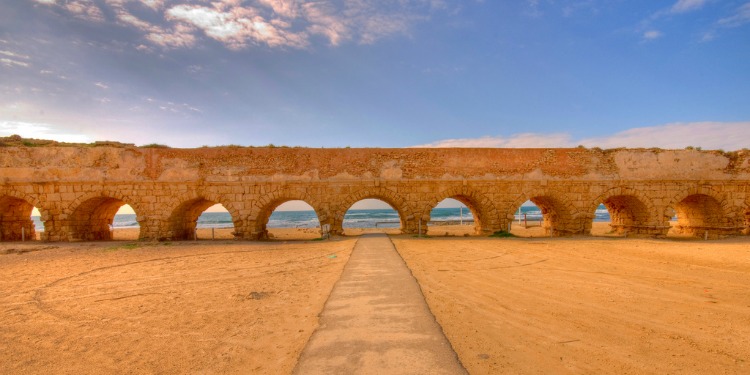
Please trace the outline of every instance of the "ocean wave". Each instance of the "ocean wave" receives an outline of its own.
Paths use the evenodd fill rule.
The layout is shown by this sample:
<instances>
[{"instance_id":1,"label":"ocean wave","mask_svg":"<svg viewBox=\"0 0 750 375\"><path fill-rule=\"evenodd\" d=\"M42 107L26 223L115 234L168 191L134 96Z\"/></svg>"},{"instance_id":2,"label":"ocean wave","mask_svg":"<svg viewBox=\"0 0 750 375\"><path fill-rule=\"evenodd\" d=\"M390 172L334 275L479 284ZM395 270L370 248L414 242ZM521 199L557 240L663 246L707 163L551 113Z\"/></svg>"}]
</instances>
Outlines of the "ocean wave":
<instances>
[{"instance_id":1,"label":"ocean wave","mask_svg":"<svg viewBox=\"0 0 750 375\"><path fill-rule=\"evenodd\" d=\"M122 228L135 227L139 227L139 223L136 221L126 221L120 222L114 221L112 225L115 228Z\"/></svg>"},{"instance_id":2,"label":"ocean wave","mask_svg":"<svg viewBox=\"0 0 750 375\"><path fill-rule=\"evenodd\" d=\"M349 210L345 215L343 224L344 228L373 228L377 227L388 228L398 228L400 224L400 218L397 212L393 210ZM321 226L315 211L277 211L271 215L267 224L267 228L315 228ZM431 216L431 221L472 222L474 217L469 209L449 208L432 209ZM233 228L233 221L231 215L225 212L202 213L196 224L198 228ZM542 220L543 216L539 207L525 206L520 209L521 215L516 212L514 216L514 221L523 220L525 214L527 220L532 221ZM132 214L115 215L113 224L114 228L135 228L139 226L136 220L136 216ZM609 212L601 205L595 212L594 221L610 221ZM44 227L39 217L31 217L35 224L35 231L43 231Z\"/></svg>"}]
</instances>

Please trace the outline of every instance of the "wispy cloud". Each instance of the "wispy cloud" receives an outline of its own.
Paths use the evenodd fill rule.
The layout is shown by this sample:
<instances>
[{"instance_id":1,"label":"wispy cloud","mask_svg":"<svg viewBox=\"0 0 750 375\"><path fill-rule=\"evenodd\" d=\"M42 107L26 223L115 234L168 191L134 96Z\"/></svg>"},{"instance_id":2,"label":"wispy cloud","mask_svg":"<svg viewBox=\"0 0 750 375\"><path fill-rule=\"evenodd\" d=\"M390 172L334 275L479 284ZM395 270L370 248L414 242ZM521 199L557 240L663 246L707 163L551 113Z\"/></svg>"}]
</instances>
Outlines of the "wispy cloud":
<instances>
[{"instance_id":1,"label":"wispy cloud","mask_svg":"<svg viewBox=\"0 0 750 375\"><path fill-rule=\"evenodd\" d=\"M187 103L176 103L171 101L159 100L147 97L142 99L142 105L138 105L134 106L129 109L132 112L142 112L149 109L157 109L161 111L175 114L179 114L187 117L188 116L198 115L204 112L200 109Z\"/></svg>"},{"instance_id":2,"label":"wispy cloud","mask_svg":"<svg viewBox=\"0 0 750 375\"><path fill-rule=\"evenodd\" d=\"M12 58L22 59L27 60L30 58L28 55L25 55L5 50L0 50L0 55L6 56Z\"/></svg>"},{"instance_id":3,"label":"wispy cloud","mask_svg":"<svg viewBox=\"0 0 750 375\"><path fill-rule=\"evenodd\" d=\"M683 13L692 11L697 10L701 8L706 4L708 0L679 0L671 7L670 11L673 13Z\"/></svg>"},{"instance_id":4,"label":"wispy cloud","mask_svg":"<svg viewBox=\"0 0 750 375\"><path fill-rule=\"evenodd\" d=\"M7 50L0 50L0 65L8 67L30 67L30 56L22 54Z\"/></svg>"},{"instance_id":5,"label":"wispy cloud","mask_svg":"<svg viewBox=\"0 0 750 375\"><path fill-rule=\"evenodd\" d=\"M91 0L34 0L35 2L46 5L57 6L67 11L78 18L90 21L99 22L103 22L105 19L104 15L100 7Z\"/></svg>"},{"instance_id":6,"label":"wispy cloud","mask_svg":"<svg viewBox=\"0 0 750 375\"><path fill-rule=\"evenodd\" d=\"M168 3L162 0L104 0L99 6L91 0L34 0L38 3L61 8L76 17L95 22L108 22L106 13L115 23L142 31L146 41L165 48L180 48L194 46L202 35L220 42L232 49L240 49L255 45L264 45L275 48L308 48L314 40L313 36L323 36L333 47L349 41L368 44L393 35L408 34L412 25L428 17L432 11L447 9L443 0L403 0L384 2L380 0L354 0L341 2L333 0L255 0L250 1L228 0L219 0L206 4L183 0L178 0ZM155 13L148 21L132 12L129 3L138 2ZM134 47L141 50L149 50L142 43ZM100 6L109 8L105 13ZM160 18L166 22L153 21Z\"/></svg>"},{"instance_id":7,"label":"wispy cloud","mask_svg":"<svg viewBox=\"0 0 750 375\"><path fill-rule=\"evenodd\" d=\"M644 19L636 30L641 33L644 40L654 40L664 35L655 30L654 24L660 22L665 22L666 19L696 12L702 9L714 1L708 0L678 0L669 8L663 9ZM733 9L732 13L721 18L715 19L704 25L703 30L699 33L700 37L699 42L710 42L718 37L721 29L740 27L750 22L750 1L746 1L745 3Z\"/></svg>"},{"instance_id":8,"label":"wispy cloud","mask_svg":"<svg viewBox=\"0 0 750 375\"><path fill-rule=\"evenodd\" d=\"M1 59L0 57L0 64L1 64L7 67L12 67L16 66L21 67L28 67L30 63L9 58L2 57Z\"/></svg>"},{"instance_id":9,"label":"wispy cloud","mask_svg":"<svg viewBox=\"0 0 750 375\"><path fill-rule=\"evenodd\" d=\"M190 47L196 44L196 38L192 33L193 29L183 25L176 25L172 30L166 30L156 27L151 28L150 32L146 36L147 40L159 46L169 48L181 48ZM136 49L141 50L149 50L149 48L140 44Z\"/></svg>"},{"instance_id":10,"label":"wispy cloud","mask_svg":"<svg viewBox=\"0 0 750 375\"><path fill-rule=\"evenodd\" d=\"M714 40L721 32L720 30L740 27L750 22L750 2L746 2L746 3L734 9L732 14L718 20L713 25L709 30L704 32L700 40L702 42L709 42Z\"/></svg>"},{"instance_id":11,"label":"wispy cloud","mask_svg":"<svg viewBox=\"0 0 750 375\"><path fill-rule=\"evenodd\" d=\"M664 34L660 31L656 30L648 30L643 33L643 39L646 40L654 40L662 37L663 35Z\"/></svg>"},{"instance_id":12,"label":"wispy cloud","mask_svg":"<svg viewBox=\"0 0 750 375\"><path fill-rule=\"evenodd\" d=\"M477 138L463 138L443 140L414 147L431 147L438 148L447 147L451 148L455 147L474 148L525 148L548 147L568 147L573 144L571 136L565 133L544 134L530 133L522 133L506 137L496 137L488 136Z\"/></svg>"},{"instance_id":13,"label":"wispy cloud","mask_svg":"<svg viewBox=\"0 0 750 375\"><path fill-rule=\"evenodd\" d=\"M170 8L167 12L167 19L185 23L200 29L208 36L223 43L233 49L240 49L245 47L250 43L261 43L273 47L283 46L300 48L307 45L306 35L302 33L296 33L288 30L290 23L277 19L269 21L259 14L255 8L233 6L220 3L215 3L213 8L190 5L181 5Z\"/></svg>"},{"instance_id":14,"label":"wispy cloud","mask_svg":"<svg viewBox=\"0 0 750 375\"><path fill-rule=\"evenodd\" d=\"M656 24L662 24L669 19L699 10L705 6L710 0L677 0L670 8L663 8L641 21L640 25L636 28L636 32L640 33L643 41L651 41L659 38L663 36L662 32L658 30Z\"/></svg>"},{"instance_id":15,"label":"wispy cloud","mask_svg":"<svg viewBox=\"0 0 750 375\"><path fill-rule=\"evenodd\" d=\"M675 123L649 127L634 128L606 136L581 139L576 140L567 133L544 134L528 133L517 134L509 137L490 137L455 139L449 139L415 147L505 147L509 148L534 147L573 147L580 145L591 147L613 148L622 147L657 147L671 149L679 149L691 146L707 149L716 149L735 150L750 147L750 121L746 122L711 122Z\"/></svg>"},{"instance_id":16,"label":"wispy cloud","mask_svg":"<svg viewBox=\"0 0 750 375\"><path fill-rule=\"evenodd\" d=\"M140 0L141 3L154 10L157 10L163 8L164 4L164 0Z\"/></svg>"},{"instance_id":17,"label":"wispy cloud","mask_svg":"<svg viewBox=\"0 0 750 375\"><path fill-rule=\"evenodd\" d=\"M719 25L725 27L737 27L745 24L750 22L750 2L748 2L738 8L737 8L733 15L725 18L720 19L718 22Z\"/></svg>"}]
</instances>

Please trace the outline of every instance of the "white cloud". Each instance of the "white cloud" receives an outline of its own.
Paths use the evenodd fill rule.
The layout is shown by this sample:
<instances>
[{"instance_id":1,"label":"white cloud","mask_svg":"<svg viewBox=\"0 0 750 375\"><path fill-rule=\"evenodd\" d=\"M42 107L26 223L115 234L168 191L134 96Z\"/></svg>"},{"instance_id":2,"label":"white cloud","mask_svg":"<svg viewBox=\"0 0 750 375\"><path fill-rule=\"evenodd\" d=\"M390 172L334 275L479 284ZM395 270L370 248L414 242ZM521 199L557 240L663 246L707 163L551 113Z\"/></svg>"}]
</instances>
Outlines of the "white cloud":
<instances>
[{"instance_id":1,"label":"white cloud","mask_svg":"<svg viewBox=\"0 0 750 375\"><path fill-rule=\"evenodd\" d=\"M306 48L310 46L314 35L320 35L327 39L330 45L337 46L345 42L372 43L389 36L407 34L414 24L429 17L431 11L448 9L444 0L392 0L387 2L380 0L219 0L198 3L186 0L176 0L169 2L162 0L104 0L98 5L91 0L35 0L41 4L59 7L79 18L97 22L106 22L105 14L112 15L118 24L140 30L145 39L156 45L167 48L193 47L199 40L201 32L233 49L245 48L251 45L265 45L277 48ZM160 24L148 21L131 12L129 3L137 3L147 7L168 22ZM135 43L137 49L146 50L142 44Z\"/></svg>"},{"instance_id":2,"label":"white cloud","mask_svg":"<svg viewBox=\"0 0 750 375\"><path fill-rule=\"evenodd\" d=\"M720 19L713 24L707 31L703 31L699 40L701 42L711 42L719 36L721 29L740 27L750 22L750 2L745 2L744 4L734 9L733 13L730 15Z\"/></svg>"},{"instance_id":3,"label":"white cloud","mask_svg":"<svg viewBox=\"0 0 750 375\"><path fill-rule=\"evenodd\" d=\"M31 58L27 55L25 55L6 50L0 50L0 65L3 65L7 67L29 67L30 65L28 61Z\"/></svg>"},{"instance_id":4,"label":"white cloud","mask_svg":"<svg viewBox=\"0 0 750 375\"><path fill-rule=\"evenodd\" d=\"M141 3L154 10L159 10L157 9L163 8L164 2L164 0L140 0Z\"/></svg>"},{"instance_id":5,"label":"white cloud","mask_svg":"<svg viewBox=\"0 0 750 375\"><path fill-rule=\"evenodd\" d=\"M688 146L701 147L705 149L713 149L736 150L744 148L750 148L750 121L745 122L709 122L675 123L649 127L634 128L606 136L575 140L567 133L543 134L528 133L518 134L508 137L488 137L445 140L415 147L504 147L508 148L537 147L574 147L578 145L606 148L631 147L681 149Z\"/></svg>"},{"instance_id":6,"label":"white cloud","mask_svg":"<svg viewBox=\"0 0 750 375\"><path fill-rule=\"evenodd\" d=\"M117 14L117 18L120 22L137 28L141 30L148 31L154 31L157 27L147 22L140 19L128 12L124 9L118 9Z\"/></svg>"},{"instance_id":7,"label":"white cloud","mask_svg":"<svg viewBox=\"0 0 750 375\"><path fill-rule=\"evenodd\" d=\"M643 38L646 40L654 40L659 38L663 36L663 33L657 30L649 30L643 33Z\"/></svg>"},{"instance_id":8,"label":"white cloud","mask_svg":"<svg viewBox=\"0 0 750 375\"><path fill-rule=\"evenodd\" d=\"M196 42L196 38L192 33L193 29L185 25L176 25L174 29L170 30L164 30L160 28L155 28L147 34L146 39L159 46L169 48L181 48L194 46ZM135 48L138 50L144 50L148 51L148 47L140 45Z\"/></svg>"},{"instance_id":9,"label":"white cloud","mask_svg":"<svg viewBox=\"0 0 750 375\"><path fill-rule=\"evenodd\" d=\"M307 29L310 33L324 36L329 39L330 44L336 46L349 39L351 31L348 25L350 21L336 16L334 9L324 2L310 2L304 4L303 8L305 13L305 17L310 20L310 24Z\"/></svg>"},{"instance_id":10,"label":"white cloud","mask_svg":"<svg viewBox=\"0 0 750 375\"><path fill-rule=\"evenodd\" d=\"M86 135L69 132L63 129L55 129L52 125L40 123L33 123L13 121L0 121L0 134L6 136L16 134L26 138L31 138L55 140L62 142L85 143L92 142L92 139Z\"/></svg>"},{"instance_id":11,"label":"white cloud","mask_svg":"<svg viewBox=\"0 0 750 375\"><path fill-rule=\"evenodd\" d=\"M4 50L0 50L0 55L2 55L7 56L13 58L28 59L31 58L27 55L20 54L10 51Z\"/></svg>"},{"instance_id":12,"label":"white cloud","mask_svg":"<svg viewBox=\"0 0 750 375\"><path fill-rule=\"evenodd\" d=\"M33 0L38 3L49 6L58 6L72 14L76 17L79 18L90 21L98 22L102 22L105 20L104 15L100 7L91 0L67 0L60 2L57 0ZM111 1L128 1L126 0L108 0Z\"/></svg>"},{"instance_id":13,"label":"white cloud","mask_svg":"<svg viewBox=\"0 0 750 375\"><path fill-rule=\"evenodd\" d=\"M108 89L109 87L109 86L101 82L98 82L94 83L94 85L102 89Z\"/></svg>"},{"instance_id":14,"label":"white cloud","mask_svg":"<svg viewBox=\"0 0 750 375\"><path fill-rule=\"evenodd\" d=\"M29 65L28 63L21 61L11 59L7 58L0 58L0 64L4 65L8 67L20 66L21 67L28 67Z\"/></svg>"},{"instance_id":15,"label":"white cloud","mask_svg":"<svg viewBox=\"0 0 750 375\"><path fill-rule=\"evenodd\" d=\"M707 0L678 0L671 8L671 12L676 13L683 13L699 9L703 7L707 2Z\"/></svg>"},{"instance_id":16,"label":"white cloud","mask_svg":"<svg viewBox=\"0 0 750 375\"><path fill-rule=\"evenodd\" d=\"M216 39L226 39L237 36L240 32L243 26L229 13L224 13L217 10L199 6L181 5L170 8L167 12L167 16L171 19L174 19L186 22L204 30L206 34Z\"/></svg>"},{"instance_id":17,"label":"white cloud","mask_svg":"<svg viewBox=\"0 0 750 375\"><path fill-rule=\"evenodd\" d=\"M749 22L750 22L750 2L748 2L738 8L733 15L719 20L718 24L725 27L737 27Z\"/></svg>"},{"instance_id":18,"label":"white cloud","mask_svg":"<svg viewBox=\"0 0 750 375\"><path fill-rule=\"evenodd\" d=\"M696 122L694 123L675 123L658 126L635 128L617 133L611 136L585 139L579 142L587 146L595 146L607 148L618 147L644 147L683 148L689 146L701 147L705 149L716 149L735 150L750 147L750 122Z\"/></svg>"},{"instance_id":19,"label":"white cloud","mask_svg":"<svg viewBox=\"0 0 750 375\"><path fill-rule=\"evenodd\" d=\"M640 25L636 28L636 32L640 33L644 41L649 41L657 39L663 36L663 33L655 29L653 25L658 22L662 23L665 18L668 20L676 16L681 16L687 13L696 11L702 8L712 0L678 0L670 8L663 8L641 21ZM709 39L704 37L701 41L708 41Z\"/></svg>"},{"instance_id":20,"label":"white cloud","mask_svg":"<svg viewBox=\"0 0 750 375\"><path fill-rule=\"evenodd\" d=\"M78 17L86 20L98 22L104 22L104 16L100 8L94 3L90 0L72 0L67 2L62 5L64 8Z\"/></svg>"},{"instance_id":21,"label":"white cloud","mask_svg":"<svg viewBox=\"0 0 750 375\"><path fill-rule=\"evenodd\" d=\"M287 29L290 24L276 20L269 21L257 13L255 9L235 6L228 7L223 3L216 3L213 8L189 5L181 5L170 8L167 12L168 19L186 23L204 31L207 36L222 42L230 48L237 49L246 47L248 42L263 43L273 47L283 46L296 47L304 47L307 43L305 35L293 32Z\"/></svg>"},{"instance_id":22,"label":"white cloud","mask_svg":"<svg viewBox=\"0 0 750 375\"><path fill-rule=\"evenodd\" d=\"M522 133L513 135L509 137L491 137L452 139L444 140L428 144L420 145L414 147L421 147L440 148L444 147L481 148L511 148L564 147L570 147L572 144L571 135L563 133L543 134L529 133Z\"/></svg>"}]
</instances>

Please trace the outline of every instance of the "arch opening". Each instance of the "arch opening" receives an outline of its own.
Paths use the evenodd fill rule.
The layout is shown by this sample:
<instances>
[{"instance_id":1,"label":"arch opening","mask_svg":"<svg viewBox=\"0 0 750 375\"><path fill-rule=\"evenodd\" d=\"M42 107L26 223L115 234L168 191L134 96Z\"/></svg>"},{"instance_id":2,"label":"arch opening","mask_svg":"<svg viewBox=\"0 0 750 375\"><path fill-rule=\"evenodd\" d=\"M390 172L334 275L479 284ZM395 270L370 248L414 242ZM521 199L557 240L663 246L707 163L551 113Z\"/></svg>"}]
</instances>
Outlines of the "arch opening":
<instances>
[{"instance_id":1,"label":"arch opening","mask_svg":"<svg viewBox=\"0 0 750 375\"><path fill-rule=\"evenodd\" d=\"M404 223L402 215L390 204L377 198L367 198L356 202L346 211L342 224L345 235L359 235L364 233L377 232L392 234L397 234L401 233Z\"/></svg>"},{"instance_id":2,"label":"arch opening","mask_svg":"<svg viewBox=\"0 0 750 375\"><path fill-rule=\"evenodd\" d=\"M649 213L648 208L641 200L634 196L630 195L617 195L604 199L597 207L594 213L591 231L591 235L598 236L624 236L632 234L650 233L645 225L649 219Z\"/></svg>"},{"instance_id":3,"label":"arch opening","mask_svg":"<svg viewBox=\"0 0 750 375\"><path fill-rule=\"evenodd\" d=\"M314 208L309 204L302 200L288 200L274 204L272 208L257 220L263 225L261 231L266 232L269 239L292 240L308 240L321 238L321 224L318 216Z\"/></svg>"},{"instance_id":4,"label":"arch opening","mask_svg":"<svg viewBox=\"0 0 750 375\"><path fill-rule=\"evenodd\" d=\"M668 233L668 236L679 237L704 237L715 238L726 233L727 235L732 230L726 222L721 204L714 198L708 195L702 194L694 194L688 196L674 205L674 216L671 222L671 228Z\"/></svg>"},{"instance_id":5,"label":"arch opening","mask_svg":"<svg viewBox=\"0 0 750 375\"><path fill-rule=\"evenodd\" d=\"M430 212L430 220L427 224L426 233L431 236L465 236L481 234L481 219L475 204L468 197L462 196L453 196L444 199L437 204Z\"/></svg>"},{"instance_id":6,"label":"arch opening","mask_svg":"<svg viewBox=\"0 0 750 375\"><path fill-rule=\"evenodd\" d=\"M229 239L234 238L235 227L233 219L231 215L223 205L204 198L195 198L180 204L173 212L169 219L169 231L167 238L173 240L223 239Z\"/></svg>"},{"instance_id":7,"label":"arch opening","mask_svg":"<svg viewBox=\"0 0 750 375\"><path fill-rule=\"evenodd\" d=\"M109 197L97 197L86 200L75 209L70 219L71 236L74 240L95 241L137 239L140 235L140 229L136 219L137 215L130 206L120 199ZM127 231L121 230L128 227Z\"/></svg>"},{"instance_id":8,"label":"arch opening","mask_svg":"<svg viewBox=\"0 0 750 375\"><path fill-rule=\"evenodd\" d=\"M140 226L137 220L137 216L131 206L127 204L123 204L115 214L111 225L112 233L112 240L135 240L139 239L140 233Z\"/></svg>"},{"instance_id":9,"label":"arch opening","mask_svg":"<svg viewBox=\"0 0 750 375\"><path fill-rule=\"evenodd\" d=\"M511 226L511 233L520 237L560 236L566 233L562 229L562 222L566 213L561 203L554 198L546 196L535 196L530 198L515 209L514 214L514 220Z\"/></svg>"},{"instance_id":10,"label":"arch opening","mask_svg":"<svg viewBox=\"0 0 750 375\"><path fill-rule=\"evenodd\" d=\"M30 203L23 199L9 196L4 196L0 198L0 241L28 241L38 239L39 231L43 231L43 225L37 226L37 224L42 224L40 219L38 210Z\"/></svg>"}]
</instances>

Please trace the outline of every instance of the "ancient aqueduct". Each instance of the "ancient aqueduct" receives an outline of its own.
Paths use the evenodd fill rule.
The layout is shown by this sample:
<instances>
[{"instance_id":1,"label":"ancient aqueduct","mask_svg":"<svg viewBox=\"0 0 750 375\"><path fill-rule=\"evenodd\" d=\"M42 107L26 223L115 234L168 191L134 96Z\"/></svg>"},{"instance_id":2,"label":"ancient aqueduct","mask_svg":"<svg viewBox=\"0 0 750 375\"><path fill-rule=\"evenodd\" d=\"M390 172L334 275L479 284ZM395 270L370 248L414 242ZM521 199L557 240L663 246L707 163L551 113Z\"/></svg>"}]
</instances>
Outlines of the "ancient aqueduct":
<instances>
[{"instance_id":1,"label":"ancient aqueduct","mask_svg":"<svg viewBox=\"0 0 750 375\"><path fill-rule=\"evenodd\" d=\"M201 211L220 202L232 215L237 239L265 239L267 219L277 206L289 200L302 200L313 206L321 223L330 225L332 233L342 233L343 216L352 204L364 198L377 198L390 204L400 215L402 232L417 233L420 221L429 222L431 209L446 197L464 202L472 210L478 235L506 229L518 207L529 199L543 210L545 225L553 236L588 235L596 208L601 202L608 208L615 230L632 235L664 237L676 212L679 230L693 235L716 237L749 233L750 224L750 152L641 149L339 149L222 147L193 149L149 148L92 145L71 147L0 147L0 237L3 241L18 240L34 231L30 216L33 206L39 209L44 226L42 241L110 240L109 227L118 208L127 203L136 211L141 240L190 239Z\"/></svg>"}]
</instances>

